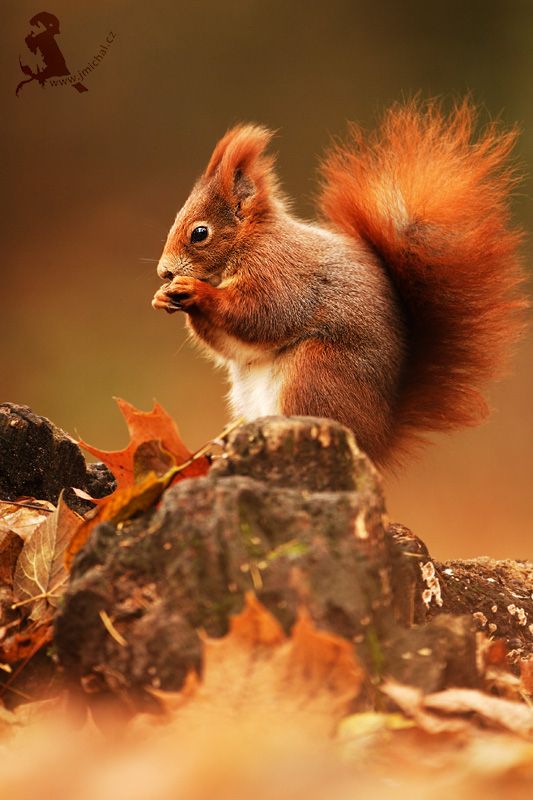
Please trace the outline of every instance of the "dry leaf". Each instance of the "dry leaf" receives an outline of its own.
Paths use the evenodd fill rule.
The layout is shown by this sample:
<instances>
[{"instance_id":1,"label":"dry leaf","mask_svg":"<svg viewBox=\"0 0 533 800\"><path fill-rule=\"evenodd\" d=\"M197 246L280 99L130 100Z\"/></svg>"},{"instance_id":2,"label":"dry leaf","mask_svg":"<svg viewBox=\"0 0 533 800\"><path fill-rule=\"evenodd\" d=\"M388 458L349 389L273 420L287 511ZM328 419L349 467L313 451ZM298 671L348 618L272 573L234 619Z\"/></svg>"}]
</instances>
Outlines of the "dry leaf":
<instances>
[{"instance_id":1,"label":"dry leaf","mask_svg":"<svg viewBox=\"0 0 533 800\"><path fill-rule=\"evenodd\" d=\"M425 696L424 701L424 706L429 709L450 714L470 714L474 713L485 722L502 728L522 736L533 736L533 709L522 703L508 700L490 695L474 689L460 688L451 688L443 691Z\"/></svg>"},{"instance_id":2,"label":"dry leaf","mask_svg":"<svg viewBox=\"0 0 533 800\"><path fill-rule=\"evenodd\" d=\"M51 606L56 607L68 577L64 562L66 549L83 519L68 507L60 495L58 507L33 533L25 543L18 560L14 577L13 592L15 601L19 603L28 602L31 608L30 618L34 620L42 620Z\"/></svg>"},{"instance_id":3,"label":"dry leaf","mask_svg":"<svg viewBox=\"0 0 533 800\"><path fill-rule=\"evenodd\" d=\"M471 721L464 720L464 714L470 717L474 714L483 722L525 737L533 735L533 710L525 704L493 696L475 689L455 688L423 696L421 689L399 684L389 679L381 688L404 712L413 718L422 729L430 733L453 732L475 728Z\"/></svg>"},{"instance_id":4,"label":"dry leaf","mask_svg":"<svg viewBox=\"0 0 533 800\"><path fill-rule=\"evenodd\" d=\"M522 701L524 688L519 676L512 673L507 669L502 669L498 667L489 667L485 669L484 682L484 691L490 694L512 700Z\"/></svg>"},{"instance_id":5,"label":"dry leaf","mask_svg":"<svg viewBox=\"0 0 533 800\"><path fill-rule=\"evenodd\" d=\"M509 665L507 659L508 649L505 640L501 639L486 639L484 646L484 660L486 665L502 667L509 669Z\"/></svg>"},{"instance_id":6,"label":"dry leaf","mask_svg":"<svg viewBox=\"0 0 533 800\"><path fill-rule=\"evenodd\" d=\"M166 411L156 402L151 412L142 412L120 398L114 398L127 424L130 436L130 442L127 447L119 451L108 451L100 450L87 444L83 440L79 440L80 446L105 463L115 476L117 483L117 491L134 483L135 479L135 454L139 447L147 442L157 441L161 443L161 448L169 454L177 465L183 464L191 458L192 454L184 444L174 421ZM209 468L209 462L205 457L194 461L182 472L181 477L192 477L205 474Z\"/></svg>"},{"instance_id":7,"label":"dry leaf","mask_svg":"<svg viewBox=\"0 0 533 800\"><path fill-rule=\"evenodd\" d=\"M21 497L14 503L0 502L0 531L5 531L9 530L18 535L23 539L27 538L31 535L38 525L45 521L55 509L53 505L47 501L34 499L29 497ZM19 503L27 503L27 506L19 505Z\"/></svg>"},{"instance_id":8,"label":"dry leaf","mask_svg":"<svg viewBox=\"0 0 533 800\"><path fill-rule=\"evenodd\" d=\"M42 624L39 622L32 622L23 629L16 632L5 638L2 642L0 648L1 659L9 664L13 664L23 660L29 660L44 645L52 640L53 636L53 629L50 619Z\"/></svg>"},{"instance_id":9,"label":"dry leaf","mask_svg":"<svg viewBox=\"0 0 533 800\"><path fill-rule=\"evenodd\" d=\"M163 492L168 486L174 474L174 467L166 476L158 477L153 473L146 476L140 483L126 486L118 489L106 498L93 510L86 516L78 526L65 551L65 568L69 571L76 554L85 544L94 528L99 524L106 521L116 524L127 520L136 514L148 510L160 497Z\"/></svg>"},{"instance_id":10,"label":"dry leaf","mask_svg":"<svg viewBox=\"0 0 533 800\"><path fill-rule=\"evenodd\" d=\"M8 586L12 586L14 573L17 561L23 546L23 542L22 538L11 530L0 530L0 583Z\"/></svg>"},{"instance_id":11,"label":"dry leaf","mask_svg":"<svg viewBox=\"0 0 533 800\"><path fill-rule=\"evenodd\" d=\"M523 659L519 662L520 670L520 675L522 687L525 693L533 698L533 656L531 656L527 659Z\"/></svg>"},{"instance_id":12,"label":"dry leaf","mask_svg":"<svg viewBox=\"0 0 533 800\"><path fill-rule=\"evenodd\" d=\"M380 690L395 702L400 709L417 723L418 727L430 734L453 733L464 733L474 730L474 725L462 719L442 717L431 713L424 708L424 696L422 690L416 687L405 685L389 679L380 686Z\"/></svg>"},{"instance_id":13,"label":"dry leaf","mask_svg":"<svg viewBox=\"0 0 533 800\"><path fill-rule=\"evenodd\" d=\"M159 440L152 440L141 443L135 451L133 460L134 466L134 479L137 484L151 473L155 473L159 477L165 474L175 464L175 460L170 453L163 448Z\"/></svg>"},{"instance_id":14,"label":"dry leaf","mask_svg":"<svg viewBox=\"0 0 533 800\"><path fill-rule=\"evenodd\" d=\"M359 694L363 672L354 654L353 645L340 637L316 628L305 610L301 612L290 637L285 636L278 622L253 594L248 593L243 612L231 619L230 630L226 637L215 639L204 636L204 663L201 680L193 678L182 692L169 698L169 707L180 707L175 724L188 726L192 719L200 729L205 725L207 734L210 719L219 715L224 718L243 713L243 729L260 725L263 729L279 727L279 717L284 718L289 725L298 724L305 735L330 734L355 697Z\"/></svg>"},{"instance_id":15,"label":"dry leaf","mask_svg":"<svg viewBox=\"0 0 533 800\"><path fill-rule=\"evenodd\" d=\"M413 728L415 724L413 720L407 718L399 713L386 713L374 711L367 711L352 714L342 719L337 732L337 738L340 744L349 746L362 739L372 739L391 731L399 731Z\"/></svg>"}]
</instances>

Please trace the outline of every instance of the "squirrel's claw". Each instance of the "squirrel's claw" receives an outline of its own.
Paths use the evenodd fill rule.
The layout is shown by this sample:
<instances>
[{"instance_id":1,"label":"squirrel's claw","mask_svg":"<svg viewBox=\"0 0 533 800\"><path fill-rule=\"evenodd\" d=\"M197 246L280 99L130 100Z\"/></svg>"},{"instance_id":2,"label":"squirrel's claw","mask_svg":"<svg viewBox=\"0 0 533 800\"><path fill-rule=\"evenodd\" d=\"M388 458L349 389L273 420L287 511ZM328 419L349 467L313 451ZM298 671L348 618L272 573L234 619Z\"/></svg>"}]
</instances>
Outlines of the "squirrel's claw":
<instances>
[{"instance_id":1,"label":"squirrel's claw","mask_svg":"<svg viewBox=\"0 0 533 800\"><path fill-rule=\"evenodd\" d=\"M167 284L159 289L152 300L152 307L156 310L164 310L168 313L173 313L176 311L182 310L180 305L176 298L168 295L166 291Z\"/></svg>"}]
</instances>

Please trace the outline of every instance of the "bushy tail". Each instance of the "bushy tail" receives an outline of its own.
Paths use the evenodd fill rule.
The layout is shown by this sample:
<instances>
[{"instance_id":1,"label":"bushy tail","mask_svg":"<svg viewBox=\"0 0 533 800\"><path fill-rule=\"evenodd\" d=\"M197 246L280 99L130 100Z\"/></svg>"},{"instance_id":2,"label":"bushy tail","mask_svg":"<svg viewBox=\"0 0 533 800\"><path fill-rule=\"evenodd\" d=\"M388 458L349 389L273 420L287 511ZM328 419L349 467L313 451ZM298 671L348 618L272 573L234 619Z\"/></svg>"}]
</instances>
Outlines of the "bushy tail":
<instances>
[{"instance_id":1,"label":"bushy tail","mask_svg":"<svg viewBox=\"0 0 533 800\"><path fill-rule=\"evenodd\" d=\"M467 101L446 116L435 101L423 106L415 102L390 109L376 133L365 139L359 127L351 127L349 144L333 147L322 164L323 187L320 199L321 210L335 227L352 236L364 239L382 259L404 305L408 329L408 361L399 395L393 456L426 431L441 431L478 423L488 411L479 389L501 370L509 343L521 332L525 302L517 290L523 278L518 251L522 233L509 225L509 194L517 178L508 160L517 132L500 133L494 124L473 141L476 112Z\"/></svg>"}]
</instances>

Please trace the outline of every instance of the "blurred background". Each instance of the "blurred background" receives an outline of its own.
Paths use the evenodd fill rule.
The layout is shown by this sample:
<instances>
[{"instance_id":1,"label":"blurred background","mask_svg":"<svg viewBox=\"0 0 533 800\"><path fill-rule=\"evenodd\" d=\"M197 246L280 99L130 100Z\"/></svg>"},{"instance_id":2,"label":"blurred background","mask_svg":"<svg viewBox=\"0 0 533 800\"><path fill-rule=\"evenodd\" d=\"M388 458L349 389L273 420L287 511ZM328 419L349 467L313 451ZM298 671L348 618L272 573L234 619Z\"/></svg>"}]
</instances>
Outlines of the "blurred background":
<instances>
[{"instance_id":1,"label":"blurred background","mask_svg":"<svg viewBox=\"0 0 533 800\"><path fill-rule=\"evenodd\" d=\"M279 171L299 215L312 218L317 158L333 134L344 133L347 118L371 127L383 107L411 95L458 97L470 92L486 117L498 117L523 129L517 153L529 174L533 164L533 4L528 0L402 0L227 0L126 2L119 0L89 2L9 0L3 7L4 31L0 76L3 105L0 326L0 399L22 403L97 446L113 450L127 444L126 431L111 397L117 395L148 411L155 397L174 416L188 445L194 449L218 433L227 421L224 376L186 342L182 317L153 312L149 303L159 283L154 269L168 228L220 135L237 120L257 121L278 129ZM532 559L533 473L533 333L518 346L509 376L490 392L493 415L482 427L441 438L416 461L386 481L390 517L413 528L438 558L483 555ZM15 98L15 87L23 77L18 63L32 61L24 43L32 15L45 9L60 18L61 32L57 39L72 74L92 60L111 31L116 37L103 60L85 79L88 92L30 82ZM532 233L533 181L528 176L515 200L515 214ZM531 241L523 247L527 265L533 263Z\"/></svg>"}]
</instances>

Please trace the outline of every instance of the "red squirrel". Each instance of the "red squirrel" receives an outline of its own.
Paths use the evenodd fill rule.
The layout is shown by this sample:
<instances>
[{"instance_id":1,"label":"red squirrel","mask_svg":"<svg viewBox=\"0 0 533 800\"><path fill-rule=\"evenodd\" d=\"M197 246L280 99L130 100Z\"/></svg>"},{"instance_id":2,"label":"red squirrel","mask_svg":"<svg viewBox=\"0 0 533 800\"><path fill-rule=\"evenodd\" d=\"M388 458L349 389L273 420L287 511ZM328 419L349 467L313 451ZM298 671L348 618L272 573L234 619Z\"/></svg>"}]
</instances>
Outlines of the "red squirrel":
<instances>
[{"instance_id":1,"label":"red squirrel","mask_svg":"<svg viewBox=\"0 0 533 800\"><path fill-rule=\"evenodd\" d=\"M352 125L348 142L335 144L322 160L319 205L321 225L298 220L281 190L267 148L273 133L259 125L238 125L217 143L210 161L172 225L156 272L166 282L156 293L151 305L169 312L184 310L192 334L229 372L233 413L248 419L271 414L320 416L336 419L352 430L359 445L380 467L394 463L429 431L445 431L479 422L488 410L479 389L500 371L508 345L520 332L525 301L518 290L523 277L518 251L522 233L509 223L509 194L517 179L509 160L516 132L501 132L493 123L475 139L476 111L465 101L446 116L437 103L410 103L389 109L376 132L368 136Z\"/></svg>"}]
</instances>

